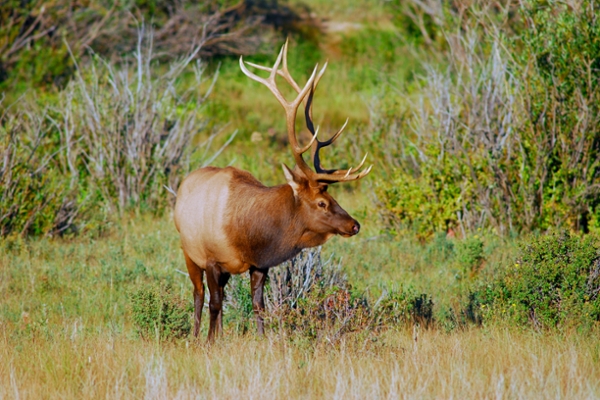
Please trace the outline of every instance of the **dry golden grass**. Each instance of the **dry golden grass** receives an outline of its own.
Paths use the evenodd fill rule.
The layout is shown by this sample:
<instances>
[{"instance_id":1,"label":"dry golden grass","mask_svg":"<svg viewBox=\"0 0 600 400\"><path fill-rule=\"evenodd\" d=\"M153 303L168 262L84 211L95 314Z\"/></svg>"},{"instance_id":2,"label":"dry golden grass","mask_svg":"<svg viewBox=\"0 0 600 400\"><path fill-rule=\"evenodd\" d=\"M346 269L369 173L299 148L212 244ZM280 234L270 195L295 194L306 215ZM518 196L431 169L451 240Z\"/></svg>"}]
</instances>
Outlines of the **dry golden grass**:
<instances>
[{"instance_id":1,"label":"dry golden grass","mask_svg":"<svg viewBox=\"0 0 600 400\"><path fill-rule=\"evenodd\" d=\"M296 343L273 334L262 340L253 335L239 336L228 334L211 347L202 342L154 343L116 333L87 334L66 323L62 333L53 339L38 338L15 349L3 329L0 338L0 398L14 399L71 399L130 398L134 399L243 398L417 398L559 398L584 399L600 397L600 348L596 338L578 334L564 335L546 335L497 329L477 329L449 334L432 331L419 332L415 343L412 332L390 331L377 337L352 337L333 345L325 340L318 344Z\"/></svg>"}]
</instances>

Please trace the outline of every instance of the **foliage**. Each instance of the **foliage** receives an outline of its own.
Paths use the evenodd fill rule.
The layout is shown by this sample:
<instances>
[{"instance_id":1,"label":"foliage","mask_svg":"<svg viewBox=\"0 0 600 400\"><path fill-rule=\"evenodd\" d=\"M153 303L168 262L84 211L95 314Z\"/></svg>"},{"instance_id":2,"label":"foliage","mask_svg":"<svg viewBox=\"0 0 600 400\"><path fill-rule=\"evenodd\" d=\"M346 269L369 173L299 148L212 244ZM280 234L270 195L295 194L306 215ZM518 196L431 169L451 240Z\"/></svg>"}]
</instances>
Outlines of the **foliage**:
<instances>
[{"instance_id":1,"label":"foliage","mask_svg":"<svg viewBox=\"0 0 600 400\"><path fill-rule=\"evenodd\" d=\"M65 24L54 24L69 19L76 23L80 23L84 14L81 9L66 7L61 7L60 1L44 1L38 0L26 1L10 0L0 3L0 78L0 88L4 89L9 80L13 80L25 85L28 81L34 85L47 84L64 79L72 65L69 59L67 49L62 44ZM96 26L92 26L89 32L94 32Z\"/></svg>"},{"instance_id":2,"label":"foliage","mask_svg":"<svg viewBox=\"0 0 600 400\"><path fill-rule=\"evenodd\" d=\"M255 320L252 301L250 282L249 276L244 275L232 275L225 289L225 297L223 311L223 318L224 322L233 325L235 332L247 333L248 331L253 332L255 325Z\"/></svg>"},{"instance_id":3,"label":"foliage","mask_svg":"<svg viewBox=\"0 0 600 400\"><path fill-rule=\"evenodd\" d=\"M454 247L457 261L465 271L472 274L480 268L484 258L484 244L479 235L474 235L468 237L461 241L457 241Z\"/></svg>"},{"instance_id":4,"label":"foliage","mask_svg":"<svg viewBox=\"0 0 600 400\"><path fill-rule=\"evenodd\" d=\"M11 89L11 101L16 99L15 93L20 93L28 88L64 86L75 71L74 63L70 53L74 54L76 59L85 58L87 48L93 48L96 53L113 60L135 51L139 25L145 21L150 22L155 30L154 46L157 50L154 56L165 61L170 61L186 55L195 47L202 46L198 55L206 58L216 56L250 54L255 53L270 43L275 32L279 30L313 36L319 29L308 10L295 9L275 1L232 1L214 0L204 2L163 0L139 0L120 2L109 0L75 3L64 0L31 0L23 1L12 0L0 2L0 89Z\"/></svg>"},{"instance_id":5,"label":"foliage","mask_svg":"<svg viewBox=\"0 0 600 400\"><path fill-rule=\"evenodd\" d=\"M417 292L411 288L402 288L398 290L385 291L374 304L370 306L367 294L353 289L341 273L340 266L332 264L332 257L326 261L321 260L321 248L303 250L297 257L271 270L265 294L267 308L264 316L270 329L278 331L283 334L312 339L321 339L325 337L330 341L337 341L350 332L367 332L402 327L416 323L429 328L433 323L433 300L426 294ZM249 280L233 276L227 288L227 317L241 332L246 332L250 326L254 325L251 296L249 288Z\"/></svg>"},{"instance_id":6,"label":"foliage","mask_svg":"<svg viewBox=\"0 0 600 400\"><path fill-rule=\"evenodd\" d=\"M175 295L171 286L167 285L152 284L140 288L136 291L132 293L130 298L132 315L133 320L137 328L137 332L144 338L159 338L163 340L184 338L189 335L191 328L190 316L192 311L192 308L188 299L184 299Z\"/></svg>"},{"instance_id":7,"label":"foliage","mask_svg":"<svg viewBox=\"0 0 600 400\"><path fill-rule=\"evenodd\" d=\"M519 325L530 325L537 328L567 327L582 324L590 326L600 320L600 239L597 235L579 236L564 231L545 236L537 237L523 247L521 256L514 264L503 269L495 279L482 283L471 295L470 302L478 307L478 312L485 321L507 321Z\"/></svg>"},{"instance_id":8,"label":"foliage","mask_svg":"<svg viewBox=\"0 0 600 400\"><path fill-rule=\"evenodd\" d=\"M332 257L324 262L321 258L321 247L304 250L294 258L269 271L269 278L265 288L266 317L274 329L283 324L287 328L293 325L299 330L303 326L302 332L308 331L314 335L317 328L314 324L324 318L325 305L329 303L328 316L330 321L334 321L334 310L341 312L342 307L348 313L352 312L348 303L349 299L342 305L343 300L336 301L335 293L341 296L349 295L348 288L348 283L341 271L341 266L333 264ZM249 280L245 277L233 276L227 287L226 308L226 318L230 320L243 332L247 331L249 327L254 325L254 317ZM317 313L322 316L315 319ZM338 312L337 317L342 318Z\"/></svg>"},{"instance_id":9,"label":"foliage","mask_svg":"<svg viewBox=\"0 0 600 400\"><path fill-rule=\"evenodd\" d=\"M63 138L55 135L43 110L34 109L3 113L0 118L0 236L15 234L27 235L60 234L77 231L77 225L85 200L78 184L77 177L57 151L64 145Z\"/></svg>"},{"instance_id":10,"label":"foliage","mask_svg":"<svg viewBox=\"0 0 600 400\"><path fill-rule=\"evenodd\" d=\"M178 87L177 82L185 72L199 48L182 60L172 63L164 73L156 74L152 71L152 33L146 36L141 31L132 66L114 66L99 58L91 66L89 73L79 69L76 77L61 94L61 104L56 110L59 115L58 127L75 143L81 142L80 148L71 151L71 158L83 157L90 185L101 194L103 203L108 205L112 210L122 211L133 204L142 205L159 212L164 206L165 195L163 185L177 187L183 173L189 171L188 163L192 139L204 131L205 122L198 113L210 91L210 87L204 94L199 88L203 82L203 71L200 63L196 64L193 70L195 81L191 88L186 90ZM203 146L209 145L214 136L209 136Z\"/></svg>"},{"instance_id":11,"label":"foliage","mask_svg":"<svg viewBox=\"0 0 600 400\"><path fill-rule=\"evenodd\" d=\"M434 321L433 314L434 303L430 296L424 293L418 293L413 289L409 287L398 290L393 290L388 293L384 293L372 308L370 326L376 329L399 326L410 324L418 324L425 327L433 326Z\"/></svg>"},{"instance_id":12,"label":"foliage","mask_svg":"<svg viewBox=\"0 0 600 400\"><path fill-rule=\"evenodd\" d=\"M85 71L77 66L77 74L50 105L41 100L39 105L22 99L2 113L0 126L2 163L1 174L3 193L0 211L0 235L12 232L23 234L59 234L76 231L91 221L106 219L106 213L84 213L85 209L94 206L120 214L133 207L161 214L173 198L163 187L177 187L182 176L188 172L193 139L204 140L196 146L196 161L202 165L212 162L229 142L218 150L210 151L216 132L206 134L206 120L200 111L215 81L205 86L202 63L189 67L199 48L184 59L171 63L164 72L154 72L152 65L152 34L141 31L133 64L114 64L97 56ZM195 78L193 87L185 88L179 82L183 75L190 73Z\"/></svg>"},{"instance_id":13,"label":"foliage","mask_svg":"<svg viewBox=\"0 0 600 400\"><path fill-rule=\"evenodd\" d=\"M532 2L523 3L520 11L530 22L529 26L507 37L493 21L469 9L461 23L463 27L458 33L447 27L448 65L446 72L429 65L418 99L409 109L410 117L398 122L411 134L405 136L395 133L388 138L387 150L399 165L389 181L381 184L378 191L384 211L392 228L411 227L425 238L435 232L459 228L466 233L489 227L500 235L564 226L585 231L595 228L598 189L600 185L598 163L600 121L596 109L600 103L600 90L594 70L600 59L597 20L592 2L584 2L569 12L560 12L568 6L558 2Z\"/></svg>"},{"instance_id":14,"label":"foliage","mask_svg":"<svg viewBox=\"0 0 600 400\"><path fill-rule=\"evenodd\" d=\"M293 308L298 304L302 297L314 290L320 289L343 288L347 288L348 284L347 279L341 269L341 263L334 264L333 257L333 253L328 260L323 260L321 256L321 247L317 247L304 250L295 257L270 272L269 285L269 289L267 299L268 308L273 311L286 304Z\"/></svg>"},{"instance_id":15,"label":"foliage","mask_svg":"<svg viewBox=\"0 0 600 400\"><path fill-rule=\"evenodd\" d=\"M538 213L541 227L557 225L565 220L569 226L586 232L590 229L596 229L598 212L598 195L600 188L600 74L600 22L597 17L597 4L591 0L570 4L550 3L528 1L523 11L532 28L523 32L522 38L523 53L514 55L528 68L524 75L524 87L527 94L524 103L529 117L523 127L527 134L523 141L524 152L530 154L529 179L536 178L530 185L536 189L536 201L532 206L532 213Z\"/></svg>"},{"instance_id":16,"label":"foliage","mask_svg":"<svg viewBox=\"0 0 600 400\"><path fill-rule=\"evenodd\" d=\"M500 42L491 46L489 57L483 56L478 32L470 32L451 41L450 66L445 74L429 68L421 97L415 105L408 123L414 133L407 137L393 136L399 164L390 181L381 185L378 191L387 217L396 230L408 225L425 238L435 232L455 230L466 232L489 226L504 234L521 227L526 221L517 220L517 210L524 206L521 198L512 200L510 196L516 194L509 185L518 183L519 164L517 158L520 153L513 148L520 145L515 131L518 127L519 106L514 93L514 79Z\"/></svg>"}]
</instances>

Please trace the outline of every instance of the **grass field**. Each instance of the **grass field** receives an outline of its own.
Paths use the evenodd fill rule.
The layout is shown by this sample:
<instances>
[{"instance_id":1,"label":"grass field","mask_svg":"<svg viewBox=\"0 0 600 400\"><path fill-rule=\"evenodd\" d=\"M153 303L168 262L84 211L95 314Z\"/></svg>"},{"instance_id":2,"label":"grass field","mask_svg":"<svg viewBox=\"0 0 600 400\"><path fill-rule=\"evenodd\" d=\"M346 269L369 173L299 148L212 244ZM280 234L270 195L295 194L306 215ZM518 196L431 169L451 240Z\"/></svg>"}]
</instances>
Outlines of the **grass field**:
<instances>
[{"instance_id":1,"label":"grass field","mask_svg":"<svg viewBox=\"0 0 600 400\"><path fill-rule=\"evenodd\" d=\"M352 338L333 346L326 342L305 346L269 335L265 338L232 335L208 348L204 343L188 342L160 344L138 341L118 332L86 333L73 325L61 327L57 339L38 338L25 348L15 350L2 338L1 397L26 399L43 398L137 398L160 399L225 398L378 398L567 398L596 399L600 392L598 363L599 349L595 339L575 334L556 337L500 330L479 330L448 334L436 332L389 332L378 337Z\"/></svg>"},{"instance_id":2,"label":"grass field","mask_svg":"<svg viewBox=\"0 0 600 400\"><path fill-rule=\"evenodd\" d=\"M336 338L335 331L324 329L316 340L288 332L269 331L265 338L257 337L252 329L246 334L239 333L225 311L225 336L210 347L204 340L207 327L206 311L201 339L197 341L190 338L167 341L140 338L132 321L129 294L141 283L157 280L171 282L177 294L191 301L191 285L184 274L177 236L169 218L157 219L132 217L105 237L85 237L65 241L53 239L5 242L0 259L0 290L3 294L0 312L0 397L8 399L67 398L146 398L151 399L198 398L473 398L597 398L600 394L600 344L596 336L576 329L553 334L523 329L492 326L445 331L400 325L377 332L359 331ZM375 263L386 243L379 243L360 258L355 247L362 245L359 237L352 240L334 242L329 250L343 255L344 266L352 281L369 288L377 282L402 284L411 279L423 289L441 288L449 277L439 265L422 266L411 272L406 252L401 249ZM443 295L441 290L433 294L437 301ZM366 257L375 268L368 268Z\"/></svg>"}]
</instances>

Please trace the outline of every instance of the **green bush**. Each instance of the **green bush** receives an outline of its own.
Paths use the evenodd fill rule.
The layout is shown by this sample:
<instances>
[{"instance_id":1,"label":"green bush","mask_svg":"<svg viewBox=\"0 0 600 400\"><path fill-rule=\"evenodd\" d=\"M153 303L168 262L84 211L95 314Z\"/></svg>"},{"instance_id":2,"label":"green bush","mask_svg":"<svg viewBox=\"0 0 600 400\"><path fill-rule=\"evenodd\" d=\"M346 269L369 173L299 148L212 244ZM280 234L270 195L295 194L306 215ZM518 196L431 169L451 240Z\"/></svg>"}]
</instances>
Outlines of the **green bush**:
<instances>
[{"instance_id":1,"label":"green bush","mask_svg":"<svg viewBox=\"0 0 600 400\"><path fill-rule=\"evenodd\" d=\"M266 309L265 316L266 324L275 330L282 328L289 332L295 332L300 335L314 338L321 332L336 327L346 329L348 324L353 324L358 305L361 300L352 295L347 281L341 270L340 264L335 265L332 260L321 260L321 247L304 250L294 258L270 270L264 294ZM226 288L225 319L243 333L254 328L255 321L251 297L250 284L247 276L233 276Z\"/></svg>"},{"instance_id":2,"label":"green bush","mask_svg":"<svg viewBox=\"0 0 600 400\"><path fill-rule=\"evenodd\" d=\"M318 287L300 297L294 307L288 303L283 304L268 315L267 321L271 329L279 331L283 330L286 334L298 337L303 337L311 339L316 339L327 337L333 342L348 333L356 331L367 326L368 320L368 312L365 299L359 296L353 295L349 289L336 287L328 288Z\"/></svg>"},{"instance_id":3,"label":"green bush","mask_svg":"<svg viewBox=\"0 0 600 400\"><path fill-rule=\"evenodd\" d=\"M415 232L420 238L426 238L437 232L445 232L457 225L457 220L461 207L461 200L464 195L460 184L464 177L465 164L459 165L458 159L442 159L436 167L428 168L421 171L418 177L399 169L395 171L392 179L387 183L382 183L378 188L378 194L380 199L384 200L382 212L388 221L389 226L397 233L406 227Z\"/></svg>"},{"instance_id":4,"label":"green bush","mask_svg":"<svg viewBox=\"0 0 600 400\"><path fill-rule=\"evenodd\" d=\"M58 235L78 230L79 219L82 215L85 198L75 174L60 155L64 142L60 136L56 135L46 117L44 110L36 109L32 110L9 111L0 115L0 236L17 235Z\"/></svg>"},{"instance_id":5,"label":"green bush","mask_svg":"<svg viewBox=\"0 0 600 400\"><path fill-rule=\"evenodd\" d=\"M224 309L223 314L224 322L234 326L235 331L242 333L255 330L255 318L253 310L250 282L249 276L245 274L243 275L233 275L226 286L225 293Z\"/></svg>"},{"instance_id":6,"label":"green bush","mask_svg":"<svg viewBox=\"0 0 600 400\"><path fill-rule=\"evenodd\" d=\"M469 306L486 321L507 321L514 324L545 328L596 324L600 318L600 238L596 235L580 236L562 232L535 238L523 247L521 257L513 264L502 270L494 279L480 284L479 288L472 292L469 299Z\"/></svg>"},{"instance_id":7,"label":"green bush","mask_svg":"<svg viewBox=\"0 0 600 400\"><path fill-rule=\"evenodd\" d=\"M191 314L193 309L189 300L184 299L174 294L171 285L164 285L152 284L140 288L130 295L132 316L138 332L143 338L159 338L163 340L184 338L189 335L191 328Z\"/></svg>"},{"instance_id":8,"label":"green bush","mask_svg":"<svg viewBox=\"0 0 600 400\"><path fill-rule=\"evenodd\" d=\"M398 166L388 181L381 183L378 192L383 210L395 231L408 227L424 237L459 226L466 232L473 232L480 228L489 228L500 234L545 230L556 226L585 231L598 229L600 178L600 77L595 72L600 64L600 28L593 2L585 0L573 8L561 2L531 1L520 3L518 11L529 22L526 28L508 32L475 12L476 6L466 9L460 30L452 26L446 27L449 51L446 58L447 69L428 66L415 100L407 105L406 118L390 125L383 156L397 162Z\"/></svg>"},{"instance_id":9,"label":"green bush","mask_svg":"<svg viewBox=\"0 0 600 400\"><path fill-rule=\"evenodd\" d=\"M147 208L159 214L168 204L167 195L163 185L176 188L181 178L188 170L192 139L204 136L205 141L195 148L204 152L198 161L205 162L212 160L207 150L215 136L205 134L206 119L200 116L199 109L203 106L208 93L199 89L204 83L202 64L192 65L193 54L184 59L172 63L163 71L152 67L153 50L151 34L144 36L140 33L139 46L130 65L112 64L98 57L85 69L78 69L75 77L59 95L60 104L55 109L57 129L79 146L71 151L76 154L82 174L91 189L99 193L103 204L112 211L122 212L133 206ZM190 80L191 88L184 88L178 83L184 74L193 73Z\"/></svg>"},{"instance_id":10,"label":"green bush","mask_svg":"<svg viewBox=\"0 0 600 400\"><path fill-rule=\"evenodd\" d=\"M475 273L480 268L484 258L484 244L481 238L477 235L467 237L463 240L456 242L455 246L456 256L456 260L465 272L471 274Z\"/></svg>"},{"instance_id":11,"label":"green bush","mask_svg":"<svg viewBox=\"0 0 600 400\"><path fill-rule=\"evenodd\" d=\"M410 287L386 291L371 305L367 294L353 289L341 272L341 266L333 264L331 259L322 261L320 247L305 250L292 260L271 270L265 293L266 308L265 321L270 330L277 331L296 338L320 339L326 337L332 342L351 332L370 332L419 324L427 328L434 323L433 310L434 303L429 295L417 292ZM255 325L250 290L249 279L245 277L233 276L227 287L225 319L241 333L253 330Z\"/></svg>"},{"instance_id":12,"label":"green bush","mask_svg":"<svg viewBox=\"0 0 600 400\"><path fill-rule=\"evenodd\" d=\"M52 102L41 100L38 105L23 99L0 112L0 237L10 234L37 235L76 232L85 226L94 227L94 220L104 221L109 211L121 213L134 207L160 214L174 199L162 186L177 187L184 174L188 172L192 149L199 151L195 161L201 165L212 162L229 141L220 150L210 151L215 134L205 132L206 120L199 111L209 94L198 87L205 84L200 63L192 67L193 56L171 63L166 70L152 67L151 35L140 34L134 65L113 63L97 57L84 68L78 66L76 75L64 88L56 93ZM184 89L180 83L182 76L189 73L193 87ZM206 139L197 146L190 145L194 139ZM101 212L86 213L93 206ZM0 111L4 104L0 98Z\"/></svg>"},{"instance_id":13,"label":"green bush","mask_svg":"<svg viewBox=\"0 0 600 400\"><path fill-rule=\"evenodd\" d=\"M417 293L411 287L398 290L393 290L388 293L384 293L371 309L371 327L378 329L393 327L415 323L428 327L434 322L433 315L433 308L434 304L430 296L424 293Z\"/></svg>"},{"instance_id":14,"label":"green bush","mask_svg":"<svg viewBox=\"0 0 600 400\"><path fill-rule=\"evenodd\" d=\"M524 122L523 151L532 155L530 164L524 172L537 198L533 205L532 212L539 215L537 226L544 228L557 225L565 220L571 227L585 231L600 228L597 221L600 214L598 195L600 170L600 76L597 72L600 67L600 22L597 17L598 7L594 1L587 0L576 3L575 7L556 1L530 0L524 3L522 14L530 23L530 29L525 30L515 45L515 56L521 65L531 67L523 72L523 88L528 118Z\"/></svg>"}]
</instances>

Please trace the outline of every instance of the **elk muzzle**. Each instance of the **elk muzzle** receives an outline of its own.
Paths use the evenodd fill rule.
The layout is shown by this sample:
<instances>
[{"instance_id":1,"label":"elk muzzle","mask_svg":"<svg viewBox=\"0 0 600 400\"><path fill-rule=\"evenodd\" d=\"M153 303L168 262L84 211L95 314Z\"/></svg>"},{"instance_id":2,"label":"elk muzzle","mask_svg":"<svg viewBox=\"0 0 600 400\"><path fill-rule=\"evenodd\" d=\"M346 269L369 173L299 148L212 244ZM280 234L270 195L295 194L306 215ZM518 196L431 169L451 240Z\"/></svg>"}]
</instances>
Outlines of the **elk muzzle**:
<instances>
[{"instance_id":1,"label":"elk muzzle","mask_svg":"<svg viewBox=\"0 0 600 400\"><path fill-rule=\"evenodd\" d=\"M350 217L350 222L340 229L338 229L338 234L342 235L341 236L346 238L351 237L359 233L360 229L360 224L355 220L351 218Z\"/></svg>"}]
</instances>

